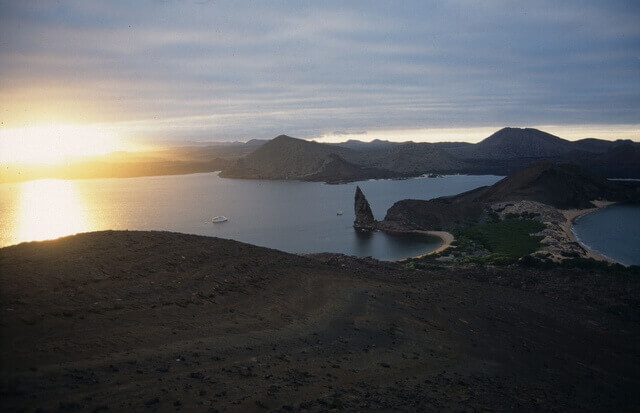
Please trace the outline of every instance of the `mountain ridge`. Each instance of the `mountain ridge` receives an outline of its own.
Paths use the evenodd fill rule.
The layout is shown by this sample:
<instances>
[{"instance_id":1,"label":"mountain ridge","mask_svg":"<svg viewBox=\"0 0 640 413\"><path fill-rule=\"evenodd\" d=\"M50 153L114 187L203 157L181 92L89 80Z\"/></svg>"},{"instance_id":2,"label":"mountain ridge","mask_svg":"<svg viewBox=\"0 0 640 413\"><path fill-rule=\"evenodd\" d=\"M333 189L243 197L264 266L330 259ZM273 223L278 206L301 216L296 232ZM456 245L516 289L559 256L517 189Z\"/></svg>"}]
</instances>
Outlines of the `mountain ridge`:
<instances>
[{"instance_id":1,"label":"mountain ridge","mask_svg":"<svg viewBox=\"0 0 640 413\"><path fill-rule=\"evenodd\" d=\"M257 146L250 152L228 162L219 176L231 178L266 179L288 179L326 182L331 183L347 182L365 179L396 178L406 178L429 174L447 174L454 173L507 175L540 160L548 160L557 164L576 163L599 175L612 178L640 178L640 143L627 140L608 141L590 138L577 141L569 141L538 129L505 127L480 142L473 144L462 142L421 143L381 141L363 142L351 139L341 144L330 144L304 140L282 135Z\"/></svg>"},{"instance_id":2,"label":"mountain ridge","mask_svg":"<svg viewBox=\"0 0 640 413\"><path fill-rule=\"evenodd\" d=\"M291 179L328 182L333 183L376 178L402 178L432 172L453 172L463 167L463 162L457 160L443 150L429 143L407 143L392 145L373 151L360 151L336 145L303 140L284 135L279 135L247 155L237 160L221 172L220 177L255 179Z\"/></svg>"},{"instance_id":3,"label":"mountain ridge","mask_svg":"<svg viewBox=\"0 0 640 413\"><path fill-rule=\"evenodd\" d=\"M500 159L533 158L553 157L561 155L571 151L574 147L571 142L558 137L549 133L532 128L519 128L505 127L474 145L449 149L450 153L462 159Z\"/></svg>"}]
</instances>

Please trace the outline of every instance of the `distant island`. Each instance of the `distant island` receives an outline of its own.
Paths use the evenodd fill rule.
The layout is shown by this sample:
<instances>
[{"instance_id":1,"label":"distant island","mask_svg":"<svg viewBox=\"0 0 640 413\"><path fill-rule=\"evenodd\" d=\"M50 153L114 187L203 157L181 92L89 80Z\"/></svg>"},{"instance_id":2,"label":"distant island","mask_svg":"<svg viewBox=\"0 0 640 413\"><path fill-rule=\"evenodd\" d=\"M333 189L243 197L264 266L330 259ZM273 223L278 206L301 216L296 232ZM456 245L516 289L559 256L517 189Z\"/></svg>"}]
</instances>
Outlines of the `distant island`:
<instances>
[{"instance_id":1,"label":"distant island","mask_svg":"<svg viewBox=\"0 0 640 413\"><path fill-rule=\"evenodd\" d=\"M477 144L458 142L420 143L409 142L399 143L380 141L369 142L349 141L343 144L323 144L280 135L246 155L229 163L222 171L221 176L229 178L264 179L289 179L335 183L384 178L406 178L429 174L487 174L506 175L522 168L538 160L548 160L555 163L575 163L598 175L609 178L640 178L640 143L629 141L610 141L594 139L587 139L571 142L536 129L503 128Z\"/></svg>"},{"instance_id":2,"label":"distant island","mask_svg":"<svg viewBox=\"0 0 640 413\"><path fill-rule=\"evenodd\" d=\"M0 182L17 182L45 178L71 179L112 178L190 174L219 171L229 166L230 162L252 152L265 142L258 140L252 140L246 143L238 142L233 142L229 144L215 144L184 146L172 146L138 152L115 152L109 154L77 159L70 159L62 164L45 165L3 164L0 170Z\"/></svg>"},{"instance_id":3,"label":"distant island","mask_svg":"<svg viewBox=\"0 0 640 413\"><path fill-rule=\"evenodd\" d=\"M484 174L507 175L539 160L547 160L559 164L572 162L597 175L608 178L640 178L640 143L627 140L612 141L597 139L569 141L536 129L503 128L477 144L462 142L448 142L426 143L380 141L364 142L353 140L337 144L320 143L282 135L270 140L253 139L247 142L233 142L226 144L205 144L194 146L170 147L142 152L121 152L85 159L72 159L62 165L27 166L23 165L1 165L0 182L13 182L42 178L74 179L79 178L103 178L182 174L221 171L220 177L251 179L282 179L339 183L370 179L401 179L424 175L453 174Z\"/></svg>"}]
</instances>

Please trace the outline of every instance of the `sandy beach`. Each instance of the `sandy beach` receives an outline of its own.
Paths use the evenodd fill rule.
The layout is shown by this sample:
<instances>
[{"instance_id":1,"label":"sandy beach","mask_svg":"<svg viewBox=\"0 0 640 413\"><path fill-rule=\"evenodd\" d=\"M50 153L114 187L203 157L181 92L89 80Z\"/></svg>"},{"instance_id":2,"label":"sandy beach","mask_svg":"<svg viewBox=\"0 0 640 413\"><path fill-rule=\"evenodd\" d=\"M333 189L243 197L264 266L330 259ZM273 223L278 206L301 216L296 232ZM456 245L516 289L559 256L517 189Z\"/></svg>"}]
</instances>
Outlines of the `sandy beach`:
<instances>
[{"instance_id":1,"label":"sandy beach","mask_svg":"<svg viewBox=\"0 0 640 413\"><path fill-rule=\"evenodd\" d=\"M570 240L577 243L585 249L586 253L586 258L592 258L594 259L615 263L617 262L597 252L592 250L587 246L579 241L572 230L572 227L575 220L581 216L595 211L601 208L615 204L615 202L607 201L600 201L596 200L591 202L597 207L592 208L582 209L559 210L567 220L559 225Z\"/></svg>"},{"instance_id":2,"label":"sandy beach","mask_svg":"<svg viewBox=\"0 0 640 413\"><path fill-rule=\"evenodd\" d=\"M434 254L440 253L450 247L455 238L452 234L446 231L414 231L417 233L423 234L439 238L441 239L442 243L438 248L432 251L411 258L420 258ZM407 259L401 259L400 262Z\"/></svg>"}]
</instances>

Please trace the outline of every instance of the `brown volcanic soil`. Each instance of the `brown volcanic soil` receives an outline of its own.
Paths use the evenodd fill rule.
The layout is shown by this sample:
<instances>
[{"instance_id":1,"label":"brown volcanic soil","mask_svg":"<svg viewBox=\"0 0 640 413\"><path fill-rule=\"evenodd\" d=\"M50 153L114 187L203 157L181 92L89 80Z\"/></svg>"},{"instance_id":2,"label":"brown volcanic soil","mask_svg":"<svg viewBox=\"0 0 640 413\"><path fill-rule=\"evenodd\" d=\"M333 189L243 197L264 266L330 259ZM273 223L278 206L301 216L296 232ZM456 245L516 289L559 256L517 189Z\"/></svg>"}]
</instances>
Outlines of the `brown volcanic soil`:
<instances>
[{"instance_id":1,"label":"brown volcanic soil","mask_svg":"<svg viewBox=\"0 0 640 413\"><path fill-rule=\"evenodd\" d=\"M55 241L24 244L0 249L1 359L0 408L4 411L21 410L145 411L382 410L637 410L640 405L639 278L558 271L537 272L518 269L456 268L432 272L408 271L396 264L327 254L303 257L226 240L163 232L107 232L76 235Z\"/></svg>"}]
</instances>

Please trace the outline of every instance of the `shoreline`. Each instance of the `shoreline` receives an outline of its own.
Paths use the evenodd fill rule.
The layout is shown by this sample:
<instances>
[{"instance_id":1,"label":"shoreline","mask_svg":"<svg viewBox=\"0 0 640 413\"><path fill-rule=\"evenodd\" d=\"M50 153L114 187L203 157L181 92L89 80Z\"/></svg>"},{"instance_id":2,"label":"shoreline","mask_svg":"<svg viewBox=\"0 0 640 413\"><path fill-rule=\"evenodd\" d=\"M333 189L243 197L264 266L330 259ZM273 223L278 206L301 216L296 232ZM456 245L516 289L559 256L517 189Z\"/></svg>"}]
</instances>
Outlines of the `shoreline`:
<instances>
[{"instance_id":1,"label":"shoreline","mask_svg":"<svg viewBox=\"0 0 640 413\"><path fill-rule=\"evenodd\" d=\"M432 231L416 230L414 231L409 231L412 233L416 233L430 236L434 237L439 238L442 242L440 246L434 250L426 253L411 257L407 257L396 261L396 262L400 262L405 261L409 259L418 259L427 256L439 253L445 250L450 247L455 238L450 232L444 231Z\"/></svg>"},{"instance_id":2,"label":"shoreline","mask_svg":"<svg viewBox=\"0 0 640 413\"><path fill-rule=\"evenodd\" d=\"M595 200L591 202L596 206L592 208L563 210L559 209L557 211L565 218L565 222L558 222L557 225L568 241L573 242L580 246L584 251L583 258L589 258L614 264L626 265L593 249L581 241L573 231L573 227L576 220L585 215L618 203L613 201L605 201ZM416 230L409 232L427 235L439 238L443 242L440 246L434 250L426 253L411 257L404 258L396 261L401 262L410 259L417 259L442 252L450 247L455 238L450 232L444 231L434 231Z\"/></svg>"},{"instance_id":3,"label":"shoreline","mask_svg":"<svg viewBox=\"0 0 640 413\"><path fill-rule=\"evenodd\" d=\"M586 252L585 258L590 258L611 263L625 265L594 250L579 240L573 230L573 226L576 220L582 216L591 213L608 206L616 204L618 202L606 201L596 201L591 202L596 206L593 208L562 210L557 210L565 217L566 221L560 225L563 231L571 241L580 245Z\"/></svg>"}]
</instances>

